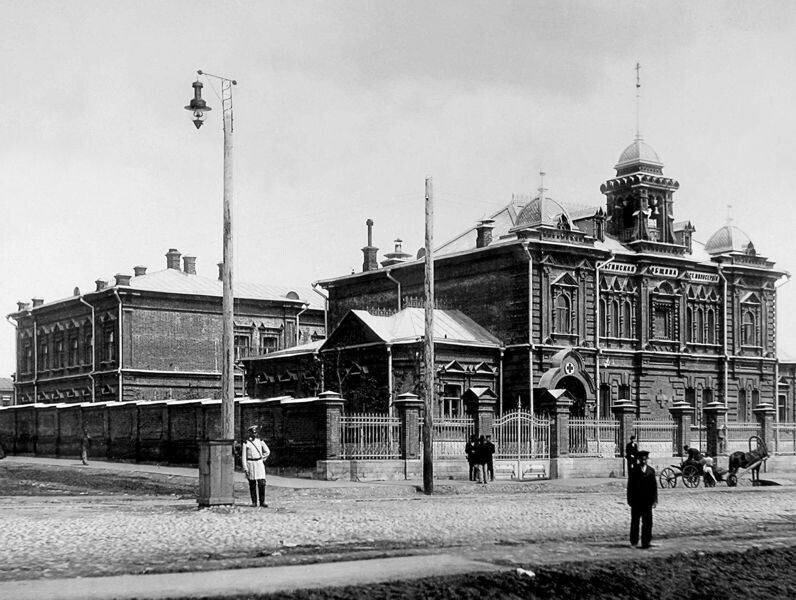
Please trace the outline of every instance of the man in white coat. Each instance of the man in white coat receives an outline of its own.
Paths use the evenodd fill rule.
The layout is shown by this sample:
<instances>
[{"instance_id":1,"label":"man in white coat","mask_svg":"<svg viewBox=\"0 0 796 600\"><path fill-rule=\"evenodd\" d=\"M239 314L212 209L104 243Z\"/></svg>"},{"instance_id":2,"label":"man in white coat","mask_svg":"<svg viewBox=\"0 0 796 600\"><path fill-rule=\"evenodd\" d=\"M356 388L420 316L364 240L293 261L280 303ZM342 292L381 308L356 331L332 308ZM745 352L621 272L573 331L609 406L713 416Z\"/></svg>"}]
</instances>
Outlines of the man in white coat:
<instances>
[{"instance_id":1,"label":"man in white coat","mask_svg":"<svg viewBox=\"0 0 796 600\"><path fill-rule=\"evenodd\" d=\"M258 507L258 491L259 493L259 506L264 507L268 506L265 502L266 473L264 464L270 453L268 446L260 439L257 426L252 426L248 428L248 437L242 448L241 456L242 466L247 478L249 484L252 506Z\"/></svg>"}]
</instances>

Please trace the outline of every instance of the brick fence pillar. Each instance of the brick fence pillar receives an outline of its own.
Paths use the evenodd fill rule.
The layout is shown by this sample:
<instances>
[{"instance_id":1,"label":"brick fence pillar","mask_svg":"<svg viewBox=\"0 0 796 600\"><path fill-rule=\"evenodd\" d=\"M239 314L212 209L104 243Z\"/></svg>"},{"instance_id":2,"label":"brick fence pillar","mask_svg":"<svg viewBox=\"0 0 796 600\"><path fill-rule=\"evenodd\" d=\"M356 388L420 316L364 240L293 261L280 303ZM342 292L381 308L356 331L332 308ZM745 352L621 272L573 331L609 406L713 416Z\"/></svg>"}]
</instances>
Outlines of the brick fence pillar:
<instances>
[{"instance_id":1,"label":"brick fence pillar","mask_svg":"<svg viewBox=\"0 0 796 600\"><path fill-rule=\"evenodd\" d=\"M328 391L320 394L317 402L320 412L320 418L323 424L324 434L324 450L322 460L340 459L342 455L341 422L342 412L346 401L336 392Z\"/></svg>"},{"instance_id":2,"label":"brick fence pillar","mask_svg":"<svg viewBox=\"0 0 796 600\"><path fill-rule=\"evenodd\" d=\"M725 423L728 410L724 403L719 401L714 401L704 406L703 410L706 427L706 456L716 457L721 454L726 454L726 430Z\"/></svg>"},{"instance_id":3,"label":"brick fence pillar","mask_svg":"<svg viewBox=\"0 0 796 600\"><path fill-rule=\"evenodd\" d=\"M774 423L776 410L772 404L766 402L759 405L752 410L758 422L760 431L760 436L765 443L769 454L773 454L775 450L774 445Z\"/></svg>"},{"instance_id":4,"label":"brick fence pillar","mask_svg":"<svg viewBox=\"0 0 796 600\"><path fill-rule=\"evenodd\" d=\"M424 406L424 403L417 395L407 392L397 396L394 402L400 423L400 455L402 459L415 459L420 458L421 453L420 436L420 420Z\"/></svg>"},{"instance_id":5,"label":"brick fence pillar","mask_svg":"<svg viewBox=\"0 0 796 600\"><path fill-rule=\"evenodd\" d=\"M623 464L627 465L627 458L624 454L626 444L629 440L630 436L634 434L633 428L637 410L635 403L629 400L625 399L616 401L613 405L611 409L619 425L619 430L618 434L620 455L625 459Z\"/></svg>"},{"instance_id":6,"label":"brick fence pillar","mask_svg":"<svg viewBox=\"0 0 796 600\"><path fill-rule=\"evenodd\" d=\"M691 427L693 408L690 403L683 401L673 403L670 407L669 411L675 423L674 455L683 457L685 455L684 448L685 445L690 445Z\"/></svg>"},{"instance_id":7,"label":"brick fence pillar","mask_svg":"<svg viewBox=\"0 0 796 600\"><path fill-rule=\"evenodd\" d=\"M474 420L475 430L475 434L480 437L493 434L494 411L496 404L496 399L489 397L480 397L472 401L469 406L469 411Z\"/></svg>"},{"instance_id":8,"label":"brick fence pillar","mask_svg":"<svg viewBox=\"0 0 796 600\"><path fill-rule=\"evenodd\" d=\"M567 394L555 395L548 392L543 395L540 404L540 409L550 415L551 420L550 459L566 457L569 455L569 425L570 407L572 403L572 398ZM553 390L557 392L561 390Z\"/></svg>"}]
</instances>

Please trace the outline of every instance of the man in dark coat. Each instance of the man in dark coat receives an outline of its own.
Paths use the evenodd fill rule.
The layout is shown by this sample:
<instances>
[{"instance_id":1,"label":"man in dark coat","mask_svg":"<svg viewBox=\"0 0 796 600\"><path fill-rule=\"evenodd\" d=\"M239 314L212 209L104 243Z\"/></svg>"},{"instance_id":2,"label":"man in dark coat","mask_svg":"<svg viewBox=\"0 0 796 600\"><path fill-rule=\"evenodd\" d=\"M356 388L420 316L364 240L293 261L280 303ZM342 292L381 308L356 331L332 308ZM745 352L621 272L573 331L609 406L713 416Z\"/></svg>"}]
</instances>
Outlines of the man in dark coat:
<instances>
[{"instance_id":1,"label":"man in dark coat","mask_svg":"<svg viewBox=\"0 0 796 600\"><path fill-rule=\"evenodd\" d=\"M641 522L641 548L646 549L650 547L652 535L653 517L653 508L657 507L658 495L658 488L655 470L647 464L649 452L643 450L638 452L637 458L638 462L631 472L627 486L627 502L631 509L630 544L635 547L639 541L639 522Z\"/></svg>"},{"instance_id":2,"label":"man in dark coat","mask_svg":"<svg viewBox=\"0 0 796 600\"><path fill-rule=\"evenodd\" d=\"M491 435L487 435L486 440L484 446L484 450L486 461L486 468L490 481L494 481L494 471L493 456L496 450L495 446L491 439Z\"/></svg>"},{"instance_id":3,"label":"man in dark coat","mask_svg":"<svg viewBox=\"0 0 796 600\"><path fill-rule=\"evenodd\" d=\"M627 473L628 477L637 463L638 446L636 442L636 436L631 434L630 440L626 446L625 451L625 456L627 464Z\"/></svg>"},{"instance_id":4,"label":"man in dark coat","mask_svg":"<svg viewBox=\"0 0 796 600\"><path fill-rule=\"evenodd\" d=\"M465 446L465 452L468 463L469 469L469 481L476 481L475 451L475 447L477 442L477 435L471 435L469 440Z\"/></svg>"}]
</instances>

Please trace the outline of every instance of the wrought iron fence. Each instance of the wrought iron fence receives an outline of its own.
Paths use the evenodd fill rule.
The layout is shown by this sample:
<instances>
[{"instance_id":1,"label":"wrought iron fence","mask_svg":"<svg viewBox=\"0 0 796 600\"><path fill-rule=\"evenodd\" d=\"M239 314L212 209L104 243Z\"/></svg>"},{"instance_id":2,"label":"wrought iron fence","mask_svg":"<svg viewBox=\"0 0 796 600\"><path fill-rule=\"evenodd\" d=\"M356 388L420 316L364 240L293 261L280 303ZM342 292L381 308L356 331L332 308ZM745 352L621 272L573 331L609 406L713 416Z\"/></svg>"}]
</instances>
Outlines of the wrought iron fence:
<instances>
[{"instance_id":1,"label":"wrought iron fence","mask_svg":"<svg viewBox=\"0 0 796 600\"><path fill-rule=\"evenodd\" d=\"M774 453L782 455L796 455L796 423L792 422L782 422L774 424Z\"/></svg>"},{"instance_id":2,"label":"wrought iron fence","mask_svg":"<svg viewBox=\"0 0 796 600\"><path fill-rule=\"evenodd\" d=\"M495 459L510 460L548 459L550 455L550 419L535 417L530 411L510 411L502 417L494 421L493 426L496 450Z\"/></svg>"},{"instance_id":3,"label":"wrought iron fence","mask_svg":"<svg viewBox=\"0 0 796 600\"><path fill-rule=\"evenodd\" d=\"M749 439L753 436L758 436L761 434L758 422L728 422L726 425L726 453L731 453L737 451L741 451L745 452L749 451Z\"/></svg>"},{"instance_id":4,"label":"wrought iron fence","mask_svg":"<svg viewBox=\"0 0 796 600\"><path fill-rule=\"evenodd\" d=\"M596 420L581 418L571 418L569 422L569 454L574 457L615 457L620 456L619 424L616 420Z\"/></svg>"},{"instance_id":5,"label":"wrought iron fence","mask_svg":"<svg viewBox=\"0 0 796 600\"><path fill-rule=\"evenodd\" d=\"M678 454L675 444L676 423L670 419L661 420L647 419L637 419L633 421L633 431L637 438L637 443L640 450L646 450L654 457L670 457Z\"/></svg>"},{"instance_id":6,"label":"wrought iron fence","mask_svg":"<svg viewBox=\"0 0 796 600\"><path fill-rule=\"evenodd\" d=\"M469 417L453 417L455 418L434 419L433 428L433 455L435 459L440 458L465 458L464 450L465 446L471 435L475 434L475 424L473 418ZM422 427L421 429L421 441L422 439Z\"/></svg>"},{"instance_id":7,"label":"wrought iron fence","mask_svg":"<svg viewBox=\"0 0 796 600\"><path fill-rule=\"evenodd\" d=\"M689 446L697 448L704 452L707 441L707 429L704 424L692 424L691 426ZM679 449L675 450L679 453Z\"/></svg>"},{"instance_id":8,"label":"wrought iron fence","mask_svg":"<svg viewBox=\"0 0 796 600\"><path fill-rule=\"evenodd\" d=\"M383 414L362 413L341 416L341 425L342 457L348 459L384 459L399 458L400 454L399 442L400 438L400 422L398 418Z\"/></svg>"}]
</instances>

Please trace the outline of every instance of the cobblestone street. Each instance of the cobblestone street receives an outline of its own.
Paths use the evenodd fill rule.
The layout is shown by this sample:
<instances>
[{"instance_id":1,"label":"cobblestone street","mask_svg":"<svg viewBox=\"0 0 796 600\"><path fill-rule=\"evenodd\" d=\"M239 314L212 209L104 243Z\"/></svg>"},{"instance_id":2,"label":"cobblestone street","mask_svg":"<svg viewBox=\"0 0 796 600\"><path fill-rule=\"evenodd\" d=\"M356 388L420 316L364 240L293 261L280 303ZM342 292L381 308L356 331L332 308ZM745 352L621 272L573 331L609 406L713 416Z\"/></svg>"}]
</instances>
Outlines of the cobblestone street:
<instances>
[{"instance_id":1,"label":"cobblestone street","mask_svg":"<svg viewBox=\"0 0 796 600\"><path fill-rule=\"evenodd\" d=\"M451 550L509 563L526 556L528 547L556 546L562 560L609 556L613 548L633 552L625 546L629 516L623 480L604 480L596 484L586 481L507 483L482 488L469 483L438 484L438 494L427 498L408 485L299 489L269 487L269 509L250 509L242 487L236 489L240 505L198 510L195 500L164 497L106 496L0 497L0 580L10 580L211 568L225 560L225 567L294 563L299 557L348 556L357 552L406 552ZM685 538L722 549L728 540L753 536L771 538L796 536L796 509L792 486L661 490L654 531L656 548L686 549Z\"/></svg>"}]
</instances>

